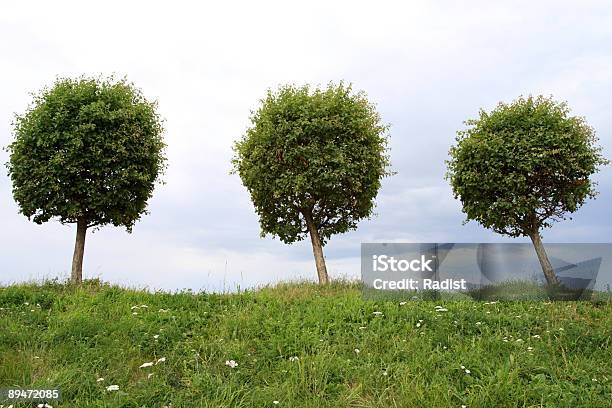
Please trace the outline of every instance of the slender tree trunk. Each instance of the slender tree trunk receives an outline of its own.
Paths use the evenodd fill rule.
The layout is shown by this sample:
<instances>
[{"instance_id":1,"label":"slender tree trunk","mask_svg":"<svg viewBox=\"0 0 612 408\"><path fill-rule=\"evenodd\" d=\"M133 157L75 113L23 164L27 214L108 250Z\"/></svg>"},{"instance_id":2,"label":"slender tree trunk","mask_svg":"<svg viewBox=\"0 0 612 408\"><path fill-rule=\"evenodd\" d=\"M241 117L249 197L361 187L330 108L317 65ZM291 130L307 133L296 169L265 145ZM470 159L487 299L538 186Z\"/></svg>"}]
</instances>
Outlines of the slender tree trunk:
<instances>
[{"instance_id":1,"label":"slender tree trunk","mask_svg":"<svg viewBox=\"0 0 612 408\"><path fill-rule=\"evenodd\" d=\"M303 213L307 226L310 235L315 261L319 282L319 284L327 284L329 281L329 279L327 271L320 237L318 230L313 220L312 216L310 212L307 211Z\"/></svg>"},{"instance_id":2,"label":"slender tree trunk","mask_svg":"<svg viewBox=\"0 0 612 408\"><path fill-rule=\"evenodd\" d=\"M84 252L86 234L87 228L87 224L86 219L80 218L77 223L77 231L74 251L72 265L71 280L73 283L80 284L82 281L82 268Z\"/></svg>"},{"instance_id":3,"label":"slender tree trunk","mask_svg":"<svg viewBox=\"0 0 612 408\"><path fill-rule=\"evenodd\" d=\"M560 281L556 275L547 255L540 236L539 231L535 231L529 235L531 239L538 257L541 266L548 285L559 285Z\"/></svg>"}]
</instances>

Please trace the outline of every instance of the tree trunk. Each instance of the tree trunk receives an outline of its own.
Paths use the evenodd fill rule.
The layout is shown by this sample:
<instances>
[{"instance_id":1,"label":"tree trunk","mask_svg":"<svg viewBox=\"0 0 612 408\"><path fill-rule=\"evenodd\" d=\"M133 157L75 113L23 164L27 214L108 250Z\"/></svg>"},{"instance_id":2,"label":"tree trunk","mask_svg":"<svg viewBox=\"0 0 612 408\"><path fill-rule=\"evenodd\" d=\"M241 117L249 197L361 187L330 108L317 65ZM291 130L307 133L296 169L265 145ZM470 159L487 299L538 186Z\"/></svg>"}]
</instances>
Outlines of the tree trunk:
<instances>
[{"instance_id":1,"label":"tree trunk","mask_svg":"<svg viewBox=\"0 0 612 408\"><path fill-rule=\"evenodd\" d=\"M317 228L310 212L303 212L310 236L315 260L319 282L319 284L327 284L329 280L324 257L323 252L320 236Z\"/></svg>"},{"instance_id":2,"label":"tree trunk","mask_svg":"<svg viewBox=\"0 0 612 408\"><path fill-rule=\"evenodd\" d=\"M73 257L72 266L71 279L72 283L80 284L82 281L82 269L84 252L85 242L87 227L87 223L85 219L80 218L77 223L77 230L76 239Z\"/></svg>"},{"instance_id":3,"label":"tree trunk","mask_svg":"<svg viewBox=\"0 0 612 408\"><path fill-rule=\"evenodd\" d=\"M548 285L559 285L560 281L556 275L547 255L540 236L539 232L535 231L529 235L532 241Z\"/></svg>"}]
</instances>

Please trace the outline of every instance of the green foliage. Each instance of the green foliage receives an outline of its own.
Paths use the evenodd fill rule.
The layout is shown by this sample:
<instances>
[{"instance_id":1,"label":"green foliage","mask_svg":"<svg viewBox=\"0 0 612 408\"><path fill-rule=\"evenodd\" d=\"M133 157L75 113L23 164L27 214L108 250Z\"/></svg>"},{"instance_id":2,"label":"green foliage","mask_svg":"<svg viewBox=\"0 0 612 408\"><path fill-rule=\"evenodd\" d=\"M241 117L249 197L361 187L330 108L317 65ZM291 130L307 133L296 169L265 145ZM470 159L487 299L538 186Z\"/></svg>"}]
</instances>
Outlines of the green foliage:
<instances>
[{"instance_id":1,"label":"green foliage","mask_svg":"<svg viewBox=\"0 0 612 408\"><path fill-rule=\"evenodd\" d=\"M260 219L262 235L269 234L277 236L286 244L303 239L307 232L304 213L310 211L323 242L334 234L342 233L355 228L358 221L371 215L382 178L388 174L387 131L373 105L368 102L364 93L353 93L351 87L341 84L337 85L330 84L326 89L288 86L281 87L277 92L269 91L260 108L251 117L252 126L247 131L245 136L235 144L234 168L249 192Z\"/></svg>"},{"instance_id":2,"label":"green foliage","mask_svg":"<svg viewBox=\"0 0 612 408\"><path fill-rule=\"evenodd\" d=\"M276 400L279 407L494 407L609 407L612 364L612 348L610 344L610 302L538 302L410 301L406 303L365 300L358 286L336 283L323 286L312 284L287 284L239 294L149 293L87 282L82 285L21 285L0 289L0 384L30 388L61 387L63 400L59 407L162 407L171 404L176 407L273 407ZM53 301L47 310L32 302L49 292ZM140 368L144 362L155 362L162 358L166 360L150 367ZM13 302L17 292L28 304ZM239 365L232 369L224 363L234 359ZM119 385L119 391L106 391L110 384ZM441 304L447 311L439 312L436 306Z\"/></svg>"},{"instance_id":3,"label":"green foliage","mask_svg":"<svg viewBox=\"0 0 612 408\"><path fill-rule=\"evenodd\" d=\"M90 227L108 224L127 227L128 231L146 210L147 200L151 197L156 180L164 168L165 162L161 122L154 103L148 102L139 90L124 80L74 79L58 79L50 89L46 88L34 97L33 103L25 114L16 116L14 127L15 140L9 145L10 161L6 164L13 184L13 194L23 214L39 224L57 217L63 223L73 223L82 218Z\"/></svg>"},{"instance_id":4,"label":"green foliage","mask_svg":"<svg viewBox=\"0 0 612 408\"><path fill-rule=\"evenodd\" d=\"M521 97L510 104L501 103L490 113L481 110L478 120L467 120L468 129L458 132L457 144L450 149L447 177L450 181L455 197L460 199L468 220L475 220L496 232L514 237L529 234L566 217L567 213L573 213L588 199L596 195L591 175L608 162L601 156L594 130L580 117L570 116L567 105L541 96L531 97L525 98Z\"/></svg>"}]
</instances>

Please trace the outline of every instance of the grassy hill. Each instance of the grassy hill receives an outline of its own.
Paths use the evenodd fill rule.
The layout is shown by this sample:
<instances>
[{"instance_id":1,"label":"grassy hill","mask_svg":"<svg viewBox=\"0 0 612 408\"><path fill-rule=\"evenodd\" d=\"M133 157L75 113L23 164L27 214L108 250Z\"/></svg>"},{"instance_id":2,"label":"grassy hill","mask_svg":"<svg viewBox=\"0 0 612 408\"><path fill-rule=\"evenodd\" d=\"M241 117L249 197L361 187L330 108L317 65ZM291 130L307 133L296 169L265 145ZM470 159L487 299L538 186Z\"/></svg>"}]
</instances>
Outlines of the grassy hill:
<instances>
[{"instance_id":1,"label":"grassy hill","mask_svg":"<svg viewBox=\"0 0 612 408\"><path fill-rule=\"evenodd\" d=\"M609 407L612 397L611 302L508 302L504 303L428 301L365 301L356 285L334 284L322 288L312 284L290 284L237 294L148 293L87 281L81 289L57 283L0 287L0 386L61 387L64 401L53 407L462 407ZM106 390L111 385L119 386L117 391Z\"/></svg>"}]
</instances>

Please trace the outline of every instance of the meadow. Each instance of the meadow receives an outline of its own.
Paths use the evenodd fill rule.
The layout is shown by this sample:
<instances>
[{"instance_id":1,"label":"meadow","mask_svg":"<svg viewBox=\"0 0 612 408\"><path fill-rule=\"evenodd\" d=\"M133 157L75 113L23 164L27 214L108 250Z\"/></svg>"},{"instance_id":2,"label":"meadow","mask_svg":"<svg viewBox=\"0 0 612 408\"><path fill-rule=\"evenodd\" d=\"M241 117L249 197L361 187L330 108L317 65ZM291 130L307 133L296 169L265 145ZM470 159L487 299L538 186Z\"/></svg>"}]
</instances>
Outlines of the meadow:
<instances>
[{"instance_id":1,"label":"meadow","mask_svg":"<svg viewBox=\"0 0 612 408\"><path fill-rule=\"evenodd\" d=\"M52 407L511 407L609 407L612 401L611 302L484 301L414 300L365 300L357 284L338 283L322 286L309 283L286 284L233 294L169 293L128 289L88 280L81 287L58 282L16 285L0 288L0 385L30 388L60 387L63 400Z\"/></svg>"}]
</instances>

